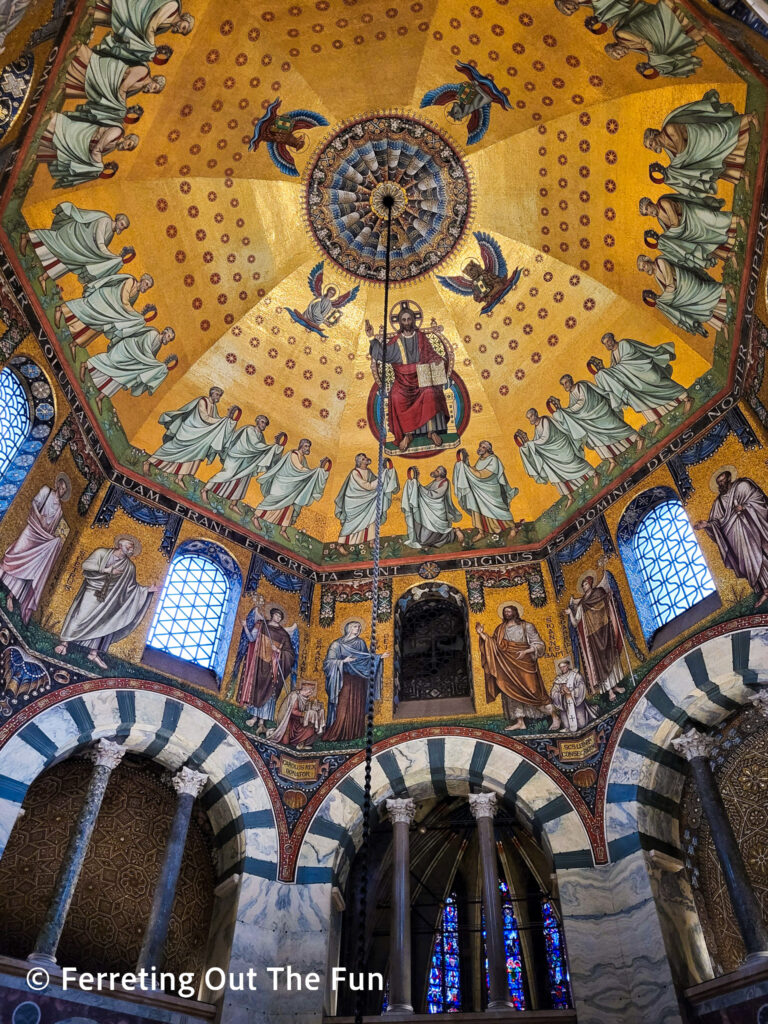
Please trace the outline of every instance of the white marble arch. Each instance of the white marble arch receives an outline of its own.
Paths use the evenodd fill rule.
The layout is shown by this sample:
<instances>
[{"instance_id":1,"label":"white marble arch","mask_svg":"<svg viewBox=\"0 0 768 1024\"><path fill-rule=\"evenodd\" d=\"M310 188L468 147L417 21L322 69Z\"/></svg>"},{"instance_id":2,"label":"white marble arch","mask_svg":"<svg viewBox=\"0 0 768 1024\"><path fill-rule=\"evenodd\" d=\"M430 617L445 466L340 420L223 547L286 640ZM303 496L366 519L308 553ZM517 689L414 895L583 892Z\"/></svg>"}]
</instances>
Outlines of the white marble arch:
<instances>
[{"instance_id":1,"label":"white marble arch","mask_svg":"<svg viewBox=\"0 0 768 1024\"><path fill-rule=\"evenodd\" d=\"M553 779L522 754L487 738L443 735L410 739L393 745L382 745L373 753L371 805L383 811L384 801L395 796L409 796L418 801L444 795L457 796L480 791L495 792L511 811L539 837L555 864L569 859L582 864L593 864L589 835L573 804ZM348 873L350 859L362 842L362 795L365 767L362 761L330 791L315 813L302 842L298 857L297 880L323 877L342 887ZM436 764L435 743L439 744L440 760Z\"/></svg>"},{"instance_id":2,"label":"white marble arch","mask_svg":"<svg viewBox=\"0 0 768 1024\"><path fill-rule=\"evenodd\" d=\"M216 719L179 691L142 689L139 680L128 689L113 688L106 680L104 688L81 690L32 716L0 746L0 822L0 856L19 814L27 788L42 771L93 745L99 738L116 739L131 753L143 755L173 772L187 763L210 778L200 796L218 843L218 877L207 959L208 966L228 967L244 880L276 870L278 859L278 840L270 796L248 752L222 718ZM209 992L201 991L201 998L213 998Z\"/></svg>"},{"instance_id":3,"label":"white marble arch","mask_svg":"<svg viewBox=\"0 0 768 1024\"><path fill-rule=\"evenodd\" d=\"M686 768L684 759L673 750L672 742L686 727L714 728L748 703L756 688L768 684L768 626L749 626L745 619L717 628L717 634L696 643L682 645L682 654L656 674L622 726L607 771L605 821L606 842L611 861L619 860L633 846L632 836L641 836L643 846L672 854L679 846L677 806L683 790Z\"/></svg>"},{"instance_id":4,"label":"white marble arch","mask_svg":"<svg viewBox=\"0 0 768 1024\"><path fill-rule=\"evenodd\" d=\"M686 777L686 761L672 748L672 740L688 727L713 728L746 705L757 687L768 684L768 629L747 618L717 627L680 646L678 656L667 660L642 685L642 695L622 726L607 770L605 816L606 843L611 864L593 871L580 869L559 873L561 903L572 950L571 967L575 991L580 988L586 1000L578 1018L586 1024L604 1024L620 1018L628 1024L649 1019L679 1024L678 995L687 987L712 977L712 968L680 850L678 808ZM593 930L598 916L601 928Z\"/></svg>"}]
</instances>

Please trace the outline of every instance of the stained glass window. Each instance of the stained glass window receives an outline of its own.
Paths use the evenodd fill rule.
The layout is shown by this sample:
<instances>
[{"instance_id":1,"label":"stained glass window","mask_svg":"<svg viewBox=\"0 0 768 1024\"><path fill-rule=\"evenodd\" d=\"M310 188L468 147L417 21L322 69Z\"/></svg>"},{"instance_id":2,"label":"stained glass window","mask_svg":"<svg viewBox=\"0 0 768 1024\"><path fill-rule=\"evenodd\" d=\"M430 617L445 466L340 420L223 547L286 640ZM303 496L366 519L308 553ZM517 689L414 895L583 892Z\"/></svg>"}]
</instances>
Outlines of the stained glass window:
<instances>
[{"instance_id":1,"label":"stained glass window","mask_svg":"<svg viewBox=\"0 0 768 1024\"><path fill-rule=\"evenodd\" d=\"M548 969L549 985L553 1009L569 1009L570 1005L568 975L561 930L551 902L545 897L542 901L542 914Z\"/></svg>"},{"instance_id":2,"label":"stained glass window","mask_svg":"<svg viewBox=\"0 0 768 1024\"><path fill-rule=\"evenodd\" d=\"M461 1008L460 973L457 896L452 892L447 898L443 909L440 929L436 936L430 970L427 997L427 1009L429 1014L459 1012Z\"/></svg>"},{"instance_id":3,"label":"stained glass window","mask_svg":"<svg viewBox=\"0 0 768 1024\"><path fill-rule=\"evenodd\" d=\"M679 501L671 500L657 505L647 513L637 527L633 540L633 547L647 590L656 629L670 621L716 589L687 515Z\"/></svg>"},{"instance_id":4,"label":"stained glass window","mask_svg":"<svg viewBox=\"0 0 768 1024\"><path fill-rule=\"evenodd\" d=\"M158 604L147 642L149 646L207 668L214 668L217 661L217 654L229 601L229 584L222 569L209 559L200 555L184 554L173 559Z\"/></svg>"},{"instance_id":5,"label":"stained glass window","mask_svg":"<svg viewBox=\"0 0 768 1024\"><path fill-rule=\"evenodd\" d=\"M516 1010L526 1010L524 975L519 930L514 911L513 901L506 880L500 879L499 884L504 925L504 941L509 989L509 998ZM487 953L485 955L485 965L486 988L490 987ZM484 948L486 941L485 913L483 909L482 920L482 929Z\"/></svg>"},{"instance_id":6,"label":"stained glass window","mask_svg":"<svg viewBox=\"0 0 768 1024\"><path fill-rule=\"evenodd\" d=\"M29 403L25 392L16 374L6 366L0 373L0 481L5 476L25 440L30 429L31 423Z\"/></svg>"}]
</instances>

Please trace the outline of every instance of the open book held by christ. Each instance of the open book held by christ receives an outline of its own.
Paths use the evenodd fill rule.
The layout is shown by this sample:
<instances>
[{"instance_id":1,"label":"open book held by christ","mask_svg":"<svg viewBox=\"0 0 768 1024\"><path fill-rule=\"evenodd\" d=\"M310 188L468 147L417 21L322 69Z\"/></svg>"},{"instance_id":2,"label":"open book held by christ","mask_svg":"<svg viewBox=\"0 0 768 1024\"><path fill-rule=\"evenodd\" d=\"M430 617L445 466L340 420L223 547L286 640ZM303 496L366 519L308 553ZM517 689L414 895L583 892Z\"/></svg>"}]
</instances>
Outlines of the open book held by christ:
<instances>
[{"instance_id":1,"label":"open book held by christ","mask_svg":"<svg viewBox=\"0 0 768 1024\"><path fill-rule=\"evenodd\" d=\"M448 384L448 380L445 365L442 361L438 363L421 363L417 365L417 380L419 388L432 387L436 386L443 387Z\"/></svg>"}]
</instances>

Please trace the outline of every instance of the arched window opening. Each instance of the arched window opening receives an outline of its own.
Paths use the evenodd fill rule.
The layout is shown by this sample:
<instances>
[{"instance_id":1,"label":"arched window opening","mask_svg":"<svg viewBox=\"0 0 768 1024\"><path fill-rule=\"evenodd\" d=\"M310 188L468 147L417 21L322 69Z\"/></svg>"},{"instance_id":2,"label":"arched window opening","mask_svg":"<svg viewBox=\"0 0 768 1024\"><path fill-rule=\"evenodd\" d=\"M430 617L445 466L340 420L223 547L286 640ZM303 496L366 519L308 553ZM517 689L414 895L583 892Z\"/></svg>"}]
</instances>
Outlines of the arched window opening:
<instances>
[{"instance_id":1,"label":"arched window opening","mask_svg":"<svg viewBox=\"0 0 768 1024\"><path fill-rule=\"evenodd\" d=\"M18 377L10 368L6 367L0 371L0 480L4 479L5 475L27 436L31 423L29 403L25 390Z\"/></svg>"},{"instance_id":2,"label":"arched window opening","mask_svg":"<svg viewBox=\"0 0 768 1024\"><path fill-rule=\"evenodd\" d=\"M140 756L126 754L119 766L112 771L88 845L88 851L57 950L58 962L85 971L115 971L121 974L134 970L150 917L153 893L165 854L178 799L161 766ZM0 954L22 960L33 950L46 916L75 822L80 814L94 770L92 762L76 756L53 765L34 780L23 799L24 814L15 822L0 862ZM164 969L178 978L181 972L189 972L199 980L208 966L211 930L215 925L216 841L207 815L196 802L186 837L164 953Z\"/></svg>"},{"instance_id":3,"label":"arched window opening","mask_svg":"<svg viewBox=\"0 0 768 1024\"><path fill-rule=\"evenodd\" d=\"M449 585L428 583L414 588L400 598L395 609L395 654L396 704L400 714L415 717L440 713L472 712L470 654L466 603L462 595Z\"/></svg>"},{"instance_id":4,"label":"arched window opening","mask_svg":"<svg viewBox=\"0 0 768 1024\"><path fill-rule=\"evenodd\" d=\"M162 655L188 663L219 679L223 670L241 584L240 570L229 554L217 545L204 541L191 541L180 545L173 557L160 596L149 632L143 661L158 667L171 667L162 661ZM193 681L207 683L211 680L196 676Z\"/></svg>"},{"instance_id":5,"label":"arched window opening","mask_svg":"<svg viewBox=\"0 0 768 1024\"><path fill-rule=\"evenodd\" d=\"M55 414L50 386L38 365L27 357L19 355L13 357L0 372L0 520L5 513L21 487L51 431Z\"/></svg>"},{"instance_id":6,"label":"arched window opening","mask_svg":"<svg viewBox=\"0 0 768 1024\"><path fill-rule=\"evenodd\" d=\"M636 609L649 647L658 647L720 606L715 584L679 496L670 487L657 487L641 493L633 500L624 512L617 531L618 545L630 585Z\"/></svg>"},{"instance_id":7,"label":"arched window opening","mask_svg":"<svg viewBox=\"0 0 768 1024\"><path fill-rule=\"evenodd\" d=\"M679 501L669 501L655 507L642 520L635 535L634 546L651 601L652 612L658 629L715 590L715 585L687 516Z\"/></svg>"},{"instance_id":8,"label":"arched window opening","mask_svg":"<svg viewBox=\"0 0 768 1024\"><path fill-rule=\"evenodd\" d=\"M411 981L410 1002L416 1014L443 1015L481 1010L487 1005L489 987L481 853L477 827L465 795L417 802L415 821L409 831L411 894ZM501 898L509 998L516 1010L534 1011L571 1008L566 954L559 917L559 903L549 887L553 869L551 856L510 811L500 807L494 820L498 854L496 876ZM382 1015L393 999L401 998L398 969L393 965L392 928L397 925L393 899L395 859L392 822L382 816L370 832L369 863L381 866L364 884L362 858L357 855L350 866L338 946L338 962L351 971L359 960L358 910L363 883L367 888L368 912L365 937L367 970L381 973L387 991L368 993L364 999L364 1014ZM329 992L329 1016L347 1017L355 1013L355 995L340 991L336 1000Z\"/></svg>"},{"instance_id":9,"label":"arched window opening","mask_svg":"<svg viewBox=\"0 0 768 1024\"><path fill-rule=\"evenodd\" d=\"M435 937L435 943L430 970L427 998L427 1012L431 1014L449 1012L459 1012L461 1008L461 986L458 911L458 901L456 893L452 892L446 899L442 913L440 927Z\"/></svg>"}]
</instances>

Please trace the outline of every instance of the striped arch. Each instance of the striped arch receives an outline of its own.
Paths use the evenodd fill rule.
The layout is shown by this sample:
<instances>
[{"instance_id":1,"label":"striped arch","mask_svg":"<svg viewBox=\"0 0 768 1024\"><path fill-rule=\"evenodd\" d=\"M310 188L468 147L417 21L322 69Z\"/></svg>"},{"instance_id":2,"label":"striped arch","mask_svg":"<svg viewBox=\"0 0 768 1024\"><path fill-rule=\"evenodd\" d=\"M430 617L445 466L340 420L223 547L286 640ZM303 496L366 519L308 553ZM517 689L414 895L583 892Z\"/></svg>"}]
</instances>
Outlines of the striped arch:
<instances>
[{"instance_id":1,"label":"striped arch","mask_svg":"<svg viewBox=\"0 0 768 1024\"><path fill-rule=\"evenodd\" d=\"M30 785L41 772L103 738L115 739L130 752L146 756L173 772L185 764L208 775L210 779L199 798L208 815L217 846L219 882L235 874L277 878L278 837L269 793L246 748L241 745L225 718L199 700L158 684L142 684L136 680L110 680L69 687L54 695L55 702L28 719L6 737L0 730L0 856Z\"/></svg>"},{"instance_id":2,"label":"striped arch","mask_svg":"<svg viewBox=\"0 0 768 1024\"><path fill-rule=\"evenodd\" d=\"M503 805L520 819L549 849L555 867L587 867L595 863L588 833L572 801L546 772L514 749L491 741L444 733L378 745L372 760L372 801L374 821L387 798L409 796L417 800L489 790L498 794ZM364 762L360 762L330 791L315 813L298 854L297 883L328 882L342 887L362 837Z\"/></svg>"},{"instance_id":3,"label":"striped arch","mask_svg":"<svg viewBox=\"0 0 768 1024\"><path fill-rule=\"evenodd\" d=\"M686 762L670 744L686 727L713 728L748 703L757 686L768 685L768 616L760 614L719 626L682 645L665 662L620 728L607 774L605 817L606 840L610 859L615 862L640 849L655 850L679 858L679 803L686 776Z\"/></svg>"}]
</instances>

